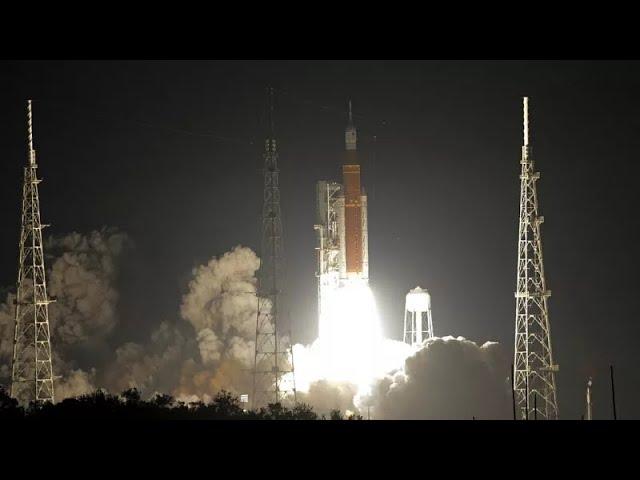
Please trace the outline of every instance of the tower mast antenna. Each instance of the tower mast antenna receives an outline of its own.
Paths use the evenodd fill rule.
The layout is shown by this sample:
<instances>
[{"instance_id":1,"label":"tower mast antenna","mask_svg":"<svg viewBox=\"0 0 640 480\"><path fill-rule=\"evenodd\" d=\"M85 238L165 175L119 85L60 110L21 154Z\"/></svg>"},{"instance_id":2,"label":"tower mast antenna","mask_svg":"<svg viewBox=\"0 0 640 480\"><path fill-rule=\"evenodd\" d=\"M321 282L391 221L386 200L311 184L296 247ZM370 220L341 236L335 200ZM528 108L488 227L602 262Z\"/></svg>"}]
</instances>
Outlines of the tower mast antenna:
<instances>
[{"instance_id":1,"label":"tower mast antenna","mask_svg":"<svg viewBox=\"0 0 640 480\"><path fill-rule=\"evenodd\" d=\"M523 143L524 147L528 147L529 143L529 124L528 101L528 97L524 97L523 100Z\"/></svg>"},{"instance_id":2,"label":"tower mast antenna","mask_svg":"<svg viewBox=\"0 0 640 480\"><path fill-rule=\"evenodd\" d=\"M587 415L587 420L591 420L593 419L592 414L592 402L591 393L592 381L591 377L588 379L586 393Z\"/></svg>"},{"instance_id":3,"label":"tower mast antenna","mask_svg":"<svg viewBox=\"0 0 640 480\"><path fill-rule=\"evenodd\" d=\"M268 89L268 116L269 134L269 138L275 141L274 124L274 90L271 86Z\"/></svg>"},{"instance_id":4,"label":"tower mast antenna","mask_svg":"<svg viewBox=\"0 0 640 480\"><path fill-rule=\"evenodd\" d=\"M536 183L541 174L535 170L534 161L530 158L529 133L529 110L528 97L523 97L523 141L521 162L521 179L517 269L514 364L514 386L518 415L522 420L540 415L545 419L558 419L555 373L559 370L553 360L550 325L548 311L548 299L552 293L547 289L544 270L541 229L544 217L539 215Z\"/></svg>"},{"instance_id":5,"label":"tower mast antenna","mask_svg":"<svg viewBox=\"0 0 640 480\"><path fill-rule=\"evenodd\" d=\"M38 185L41 181L37 176L36 153L33 146L32 107L30 99L27 105L28 150L28 163L24 168L21 228L19 244L19 263L15 307L15 321L12 372L11 395L24 405L32 401L39 402L54 402L53 374L48 313L48 305L54 301L48 298L42 236L42 229L46 227L41 221Z\"/></svg>"},{"instance_id":6,"label":"tower mast antenna","mask_svg":"<svg viewBox=\"0 0 640 480\"><path fill-rule=\"evenodd\" d=\"M29 163L31 164L35 163L35 158L33 144L33 138L32 115L32 101L28 100L27 110L28 128L28 137L29 159Z\"/></svg>"},{"instance_id":7,"label":"tower mast antenna","mask_svg":"<svg viewBox=\"0 0 640 480\"><path fill-rule=\"evenodd\" d=\"M278 153L274 132L273 112L274 108L273 88L267 88L268 104L268 125L269 131L265 142L264 163L264 180L262 226L261 263L259 274L258 303L254 365L252 407L256 408L272 403L280 403L284 400L295 396L295 387L293 365L291 357L293 351L283 346L278 332L282 309L283 253L283 241L279 183Z\"/></svg>"}]
</instances>

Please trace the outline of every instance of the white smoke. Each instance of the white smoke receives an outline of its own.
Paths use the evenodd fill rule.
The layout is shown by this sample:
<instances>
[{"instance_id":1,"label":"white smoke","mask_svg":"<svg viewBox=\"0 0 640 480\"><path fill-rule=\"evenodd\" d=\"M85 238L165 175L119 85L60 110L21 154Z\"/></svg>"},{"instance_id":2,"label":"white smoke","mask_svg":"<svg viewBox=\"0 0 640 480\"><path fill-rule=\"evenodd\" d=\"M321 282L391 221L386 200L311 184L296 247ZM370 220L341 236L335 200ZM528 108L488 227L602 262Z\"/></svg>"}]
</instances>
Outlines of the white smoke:
<instances>
[{"instance_id":1,"label":"white smoke","mask_svg":"<svg viewBox=\"0 0 640 480\"><path fill-rule=\"evenodd\" d=\"M354 405L354 400L358 392L358 386L352 383L346 382L331 381L326 379L312 381L306 390L298 392L297 397L298 402L305 403L313 407L314 411L320 415L327 415L333 410L339 410L344 413L345 411L358 412L358 408Z\"/></svg>"},{"instance_id":2,"label":"white smoke","mask_svg":"<svg viewBox=\"0 0 640 480\"><path fill-rule=\"evenodd\" d=\"M222 389L244 394L251 391L257 309L256 272L261 262L251 249L239 246L195 269L179 310L181 319L161 322L144 343L127 342L115 349L113 359L106 365L97 365L87 371L80 370L73 360L72 349L107 338L118 326L116 278L121 254L129 241L126 235L109 229L84 236L76 233L48 241L48 250L54 252L54 259L49 261L49 292L59 300L50 309L55 374L61 376L55 383L57 400L90 392L98 386L117 393L133 386L147 393L166 392L184 402L209 401ZM322 342L294 346L298 400L309 404L322 414L337 409L366 415L370 406L373 418L387 419L478 418L509 418L509 405L504 383L508 369L498 344L489 342L481 346L463 338L446 337L429 340L416 352L402 342L381 338L376 351L374 372L369 385L332 378L323 362ZM9 378L13 345L14 295L8 294L0 307L0 378Z\"/></svg>"},{"instance_id":3,"label":"white smoke","mask_svg":"<svg viewBox=\"0 0 640 480\"><path fill-rule=\"evenodd\" d=\"M128 342L116 349L114 361L105 368L103 383L111 392L119 392L131 388L137 388L143 392L157 391L170 392L175 385L187 350L188 341L178 327L164 321L152 333L148 343L144 345L132 342Z\"/></svg>"},{"instance_id":4,"label":"white smoke","mask_svg":"<svg viewBox=\"0 0 640 480\"><path fill-rule=\"evenodd\" d=\"M86 372L76 367L73 358L72 347L105 339L118 323L116 308L118 296L115 286L119 258L124 249L130 242L127 235L112 229L104 229L84 235L75 232L65 236L48 238L45 245L48 288L48 294L57 301L49 305L49 318L52 343L52 356L55 375L59 378L54 381L57 400L92 390L96 371ZM10 381L10 366L12 359L15 315L14 294L8 294L4 303L0 304L0 377L7 385Z\"/></svg>"},{"instance_id":5,"label":"white smoke","mask_svg":"<svg viewBox=\"0 0 640 480\"><path fill-rule=\"evenodd\" d=\"M347 409L353 412L362 411L362 397L369 394L371 384L390 371L402 368L407 357L412 354L413 349L406 343L384 338L377 338L375 342L371 342L371 357L366 357L367 350L361 347L349 350L347 339L343 340L343 344L336 352L335 343L327 342L325 338L319 338L308 346L297 344L293 347L296 386L299 393L298 397L322 413L338 407L343 411ZM351 320L350 316L339 316L345 323ZM352 334L349 339L355 340ZM366 319L360 321L366 324Z\"/></svg>"},{"instance_id":6,"label":"white smoke","mask_svg":"<svg viewBox=\"0 0 640 480\"><path fill-rule=\"evenodd\" d=\"M210 364L220 360L221 356L221 351L223 350L224 346L223 342L219 340L215 333L209 328L198 331L197 337L201 360L205 364Z\"/></svg>"},{"instance_id":7,"label":"white smoke","mask_svg":"<svg viewBox=\"0 0 640 480\"><path fill-rule=\"evenodd\" d=\"M58 299L49 309L54 371L60 378L55 381L57 399L86 393L97 385L118 392L133 387L149 392L162 391L185 397L211 398L221 389L248 392L251 377L249 371L253 364L254 342L258 299L256 295L256 273L261 262L252 250L240 246L196 268L180 307L180 313L183 321L162 321L144 344L127 342L115 349L113 360L106 365L95 365L95 370L83 371L73 361L73 348L94 345L98 341L106 340L118 325L116 280L121 254L130 242L125 234L109 229L83 235L77 233L47 240L49 293ZM8 384L13 346L14 295L8 294L5 303L0 304L0 373Z\"/></svg>"},{"instance_id":8,"label":"white smoke","mask_svg":"<svg viewBox=\"0 0 640 480\"><path fill-rule=\"evenodd\" d=\"M0 304L0 378L4 378L9 375L9 365L7 364L10 360L13 353L13 348L15 313L15 308L14 303L15 299L15 295L8 292L5 302Z\"/></svg>"},{"instance_id":9,"label":"white smoke","mask_svg":"<svg viewBox=\"0 0 640 480\"><path fill-rule=\"evenodd\" d=\"M181 382L178 388L179 395L214 395L220 388L246 392L249 387L249 370L253 366L258 298L256 294L256 272L260 265L260 261L253 251L246 247L236 246L233 250L194 269L188 292L184 295L180 310L182 318L194 328L200 356L199 361L192 359L183 365Z\"/></svg>"},{"instance_id":10,"label":"white smoke","mask_svg":"<svg viewBox=\"0 0 640 480\"><path fill-rule=\"evenodd\" d=\"M183 296L180 312L183 322L163 322L145 344L127 342L116 350L115 360L108 368L103 382L111 391L120 391L134 386L143 392L167 392L184 401L190 401L210 399L221 389L245 393L250 391L251 375L249 370L253 367L257 309L256 282L255 275L260 263L255 253L246 247L239 246L217 258L212 258L209 262L194 269L187 293Z\"/></svg>"},{"instance_id":11,"label":"white smoke","mask_svg":"<svg viewBox=\"0 0 640 480\"><path fill-rule=\"evenodd\" d=\"M509 418L509 401L505 387L505 380L508 373L508 366L500 347L496 342L488 342L480 346L462 337L446 337L427 340L422 348L406 359L404 367L383 377L375 382L371 395L363 400L363 404L371 405L377 419L483 419L500 419Z\"/></svg>"},{"instance_id":12,"label":"white smoke","mask_svg":"<svg viewBox=\"0 0 640 480\"><path fill-rule=\"evenodd\" d=\"M54 382L55 388L56 401L61 401L67 398L76 397L94 392L96 389L94 385L95 369L92 369L89 373L79 369L75 369L67 372L66 375Z\"/></svg>"},{"instance_id":13,"label":"white smoke","mask_svg":"<svg viewBox=\"0 0 640 480\"><path fill-rule=\"evenodd\" d=\"M261 262L252 250L238 245L231 251L226 253L219 258L213 258L205 265L201 265L193 270L193 278L189 284L189 292L183 296L183 302L180 309L183 318L191 323L198 330L213 327L225 334L232 327L237 330L241 330L246 334L250 334L255 327L253 315L256 310L256 281L255 274Z\"/></svg>"},{"instance_id":14,"label":"white smoke","mask_svg":"<svg viewBox=\"0 0 640 480\"><path fill-rule=\"evenodd\" d=\"M55 259L51 265L48 280L49 293L58 300L49 306L49 318L52 336L57 346L71 345L106 336L117 324L116 306L118 297L114 284L117 274L117 260L130 240L126 234L111 230L104 229L85 236L75 232L60 238L53 238L46 242L46 250L53 254Z\"/></svg>"}]
</instances>

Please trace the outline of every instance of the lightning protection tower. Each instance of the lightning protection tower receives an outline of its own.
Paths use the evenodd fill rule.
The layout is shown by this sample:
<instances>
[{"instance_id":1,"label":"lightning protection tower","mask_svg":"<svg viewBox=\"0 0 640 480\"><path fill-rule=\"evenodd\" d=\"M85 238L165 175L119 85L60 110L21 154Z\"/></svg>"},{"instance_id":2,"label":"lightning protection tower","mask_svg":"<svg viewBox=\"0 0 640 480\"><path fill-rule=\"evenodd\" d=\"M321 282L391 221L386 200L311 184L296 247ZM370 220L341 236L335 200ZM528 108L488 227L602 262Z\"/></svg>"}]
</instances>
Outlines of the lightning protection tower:
<instances>
[{"instance_id":1,"label":"lightning protection tower","mask_svg":"<svg viewBox=\"0 0 640 480\"><path fill-rule=\"evenodd\" d=\"M265 142L264 163L264 189L262 223L261 264L259 274L258 303L254 366L252 407L256 408L272 403L281 403L286 399L295 398L295 384L291 348L283 344L284 340L279 336L278 329L281 316L282 260L283 252L277 144L274 133L273 110L273 88L268 88L268 120L269 132Z\"/></svg>"},{"instance_id":2,"label":"lightning protection tower","mask_svg":"<svg viewBox=\"0 0 640 480\"><path fill-rule=\"evenodd\" d=\"M530 158L528 104L528 97L523 98L523 109L524 143L522 148L520 205L519 222L516 302L514 364L514 385L516 405L520 419L558 419L555 373L559 370L553 361L550 326L548 312L548 299L551 293L547 288L544 274L541 231L540 227L545 218L539 215L536 184L541 174L535 170L534 161Z\"/></svg>"},{"instance_id":3,"label":"lightning protection tower","mask_svg":"<svg viewBox=\"0 0 640 480\"><path fill-rule=\"evenodd\" d=\"M32 116L31 100L29 100L27 109L28 131L28 161L24 169L21 230L19 245L19 263L15 312L14 348L13 353L11 395L22 403L27 403L32 400L38 402L54 402L54 393L48 310L48 306L52 301L47 294L42 235L42 229L46 227L41 222L38 185L41 181L37 176L36 152L33 147Z\"/></svg>"},{"instance_id":4,"label":"lightning protection tower","mask_svg":"<svg viewBox=\"0 0 640 480\"><path fill-rule=\"evenodd\" d=\"M406 296L406 302L404 324L404 342L412 346L420 346L424 340L434 337L431 309L431 297L427 290L423 289L418 286L410 291Z\"/></svg>"}]
</instances>

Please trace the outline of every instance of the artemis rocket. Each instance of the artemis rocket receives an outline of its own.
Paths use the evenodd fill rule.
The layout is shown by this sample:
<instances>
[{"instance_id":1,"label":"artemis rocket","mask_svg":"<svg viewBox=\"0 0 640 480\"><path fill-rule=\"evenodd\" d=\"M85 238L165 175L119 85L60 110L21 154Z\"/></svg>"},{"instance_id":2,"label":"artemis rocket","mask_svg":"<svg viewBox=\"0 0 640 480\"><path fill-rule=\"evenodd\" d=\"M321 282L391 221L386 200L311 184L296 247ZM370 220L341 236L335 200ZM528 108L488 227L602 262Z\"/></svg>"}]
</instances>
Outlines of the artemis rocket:
<instances>
[{"instance_id":1,"label":"artemis rocket","mask_svg":"<svg viewBox=\"0 0 640 480\"><path fill-rule=\"evenodd\" d=\"M342 184L334 181L319 181L316 188L317 214L315 229L317 233L317 257L318 299L321 336L322 332L323 305L332 292L351 281L359 281L368 283L367 197L361 185L360 170L357 148L357 131L353 121L351 102L349 102L347 126L345 130L345 149L342 164Z\"/></svg>"},{"instance_id":2,"label":"artemis rocket","mask_svg":"<svg viewBox=\"0 0 640 480\"><path fill-rule=\"evenodd\" d=\"M362 278L364 270L364 254L365 246L363 240L363 230L367 223L362 221L366 214L366 204L363 200L360 178L360 167L357 156L357 134L352 117L351 102L349 102L349 119L345 134L346 157L342 169L343 174L344 218L345 252L346 274L348 278ZM363 202L365 206L363 216Z\"/></svg>"}]
</instances>

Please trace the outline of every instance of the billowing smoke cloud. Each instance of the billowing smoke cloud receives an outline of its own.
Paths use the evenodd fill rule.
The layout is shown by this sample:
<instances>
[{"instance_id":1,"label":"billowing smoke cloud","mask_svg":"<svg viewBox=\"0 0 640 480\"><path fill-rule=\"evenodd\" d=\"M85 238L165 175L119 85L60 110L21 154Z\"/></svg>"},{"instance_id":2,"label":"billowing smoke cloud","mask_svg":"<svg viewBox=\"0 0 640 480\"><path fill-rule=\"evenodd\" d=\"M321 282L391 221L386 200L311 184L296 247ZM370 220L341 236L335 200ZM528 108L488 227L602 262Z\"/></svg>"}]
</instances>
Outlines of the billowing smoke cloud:
<instances>
[{"instance_id":1,"label":"billowing smoke cloud","mask_svg":"<svg viewBox=\"0 0 640 480\"><path fill-rule=\"evenodd\" d=\"M251 387L257 305L255 273L260 263L254 252L245 247L238 246L231 251L193 270L187 293L183 297L180 309L181 322L162 322L145 344L127 343L116 349L114 362L108 366L103 382L109 390L118 391L133 387L140 389L144 394L157 391L169 393L184 401L206 400L212 398L219 390L224 389L238 393L249 393Z\"/></svg>"},{"instance_id":2,"label":"billowing smoke cloud","mask_svg":"<svg viewBox=\"0 0 640 480\"><path fill-rule=\"evenodd\" d=\"M206 328L199 331L197 337L201 360L205 364L213 364L221 359L221 351L225 348L223 343L210 328Z\"/></svg>"},{"instance_id":3,"label":"billowing smoke cloud","mask_svg":"<svg viewBox=\"0 0 640 480\"><path fill-rule=\"evenodd\" d=\"M57 300L49 306L49 318L52 341L52 352L55 376L60 377L54 382L57 400L94 390L95 371L86 372L77 368L73 359L73 347L90 342L94 343L105 339L118 323L116 308L118 297L114 282L117 276L117 266L120 255L130 242L126 234L110 229L105 229L85 235L74 233L61 237L53 237L47 240L45 247L47 254L46 264L47 268L48 293ZM13 347L13 336L15 317L14 294L8 294L5 303L0 304L0 381L6 384L10 383L10 369Z\"/></svg>"},{"instance_id":4,"label":"billowing smoke cloud","mask_svg":"<svg viewBox=\"0 0 640 480\"><path fill-rule=\"evenodd\" d=\"M258 299L256 295L256 272L260 265L260 261L253 251L245 247L238 246L218 258L211 259L207 264L194 269L188 292L184 295L180 311L182 319L188 322L195 330L199 353L199 361L192 359L183 365L181 380L177 390L177 395L207 395L212 396L221 388L240 393L248 393L250 384L250 370L253 366Z\"/></svg>"},{"instance_id":5,"label":"billowing smoke cloud","mask_svg":"<svg viewBox=\"0 0 640 480\"><path fill-rule=\"evenodd\" d=\"M346 382L336 382L325 379L314 381L309 385L308 391L304 392L298 392L297 397L297 401L311 405L319 415L327 415L333 410L339 410L344 413L347 412L358 413L358 410L354 404L354 399L358 392L358 387L354 384Z\"/></svg>"},{"instance_id":6,"label":"billowing smoke cloud","mask_svg":"<svg viewBox=\"0 0 640 480\"><path fill-rule=\"evenodd\" d=\"M253 251L241 246L196 268L180 307L181 319L161 322L144 343L126 342L115 349L113 358L104 365L95 365L87 371L80 369L74 360L77 348L87 347L106 340L118 325L116 280L122 252L131 243L126 234L110 229L105 229L85 235L75 233L59 238L51 238L46 243L49 293L58 300L49 307L55 375L61 377L55 382L57 400L86 393L99 386L115 392L135 387L149 394L156 391L167 392L182 398L211 398L222 388L246 394L250 391L257 309L256 274L260 261ZM11 358L13 349L14 295L8 293L5 303L0 304L0 373L3 383L9 384Z\"/></svg>"},{"instance_id":7,"label":"billowing smoke cloud","mask_svg":"<svg viewBox=\"0 0 640 480\"><path fill-rule=\"evenodd\" d=\"M106 364L78 367L73 350L108 340L119 324L117 281L118 266L124 250L130 242L127 235L110 229L83 235L75 233L47 241L49 292L58 299L50 308L55 375L62 377L55 381L57 400L90 392L101 386L116 393L135 386L146 396L165 391L182 401L209 400L222 388L237 393L251 393L255 333L258 299L256 295L256 272L261 262L251 249L239 246L195 269L175 319L162 321L143 343L127 342L118 346ZM506 380L508 365L497 343L489 343L479 346L463 337L430 339L418 352L410 352L405 344L385 339L379 354L382 367L369 392L362 392L355 384L327 379L323 372L317 345L295 345L298 400L310 404L321 414L337 409L366 415L369 406L373 418L388 419L510 418L509 388ZM5 302L0 305L0 382L8 383L13 345L14 296L7 293ZM385 368L396 368L404 363L404 367L385 374Z\"/></svg>"},{"instance_id":8,"label":"billowing smoke cloud","mask_svg":"<svg viewBox=\"0 0 640 480\"><path fill-rule=\"evenodd\" d=\"M103 383L110 391L119 392L131 388L137 388L143 392L150 393L154 391L171 392L178 381L180 369L185 357L188 353L189 340L179 327L164 320L151 335L149 341L146 345L128 342L116 349L114 361L106 368Z\"/></svg>"},{"instance_id":9,"label":"billowing smoke cloud","mask_svg":"<svg viewBox=\"0 0 640 480\"><path fill-rule=\"evenodd\" d=\"M196 330L204 362L218 361L223 355L231 356L241 361L250 360L253 349L252 339L255 335L257 305L255 273L259 267L260 261L253 251L248 248L238 246L221 257L210 260L208 264L194 269L188 292L183 298L183 302L180 309L182 318L190 323Z\"/></svg>"},{"instance_id":10,"label":"billowing smoke cloud","mask_svg":"<svg viewBox=\"0 0 640 480\"><path fill-rule=\"evenodd\" d=\"M94 378L96 373L94 368L89 373L79 369L67 371L65 376L55 382L55 393L57 401L61 401L66 398L75 397L90 393L96 390L94 383Z\"/></svg>"},{"instance_id":11,"label":"billowing smoke cloud","mask_svg":"<svg viewBox=\"0 0 640 480\"><path fill-rule=\"evenodd\" d=\"M9 364L12 354L13 348L15 313L15 308L14 303L15 299L15 295L11 293L7 293L5 302L0 304L0 378L5 378L10 375L9 370Z\"/></svg>"},{"instance_id":12,"label":"billowing smoke cloud","mask_svg":"<svg viewBox=\"0 0 640 480\"><path fill-rule=\"evenodd\" d=\"M118 296L114 283L117 273L117 261L129 240L126 234L106 229L101 231L94 231L85 236L78 233L73 233L61 238L51 238L46 245L47 252L55 259L50 266L50 272L48 278L49 293L58 300L49 306L49 318L52 334L57 346L64 346L104 337L113 330L117 323L116 307Z\"/></svg>"},{"instance_id":13,"label":"billowing smoke cloud","mask_svg":"<svg viewBox=\"0 0 640 480\"><path fill-rule=\"evenodd\" d=\"M509 371L507 362L498 343L488 342L481 346L463 338L445 337L426 341L424 347L406 359L404 368L389 374L375 383L370 397L363 399L363 404L370 404L377 419L483 419L503 419L510 418L508 385L506 379Z\"/></svg>"}]
</instances>

